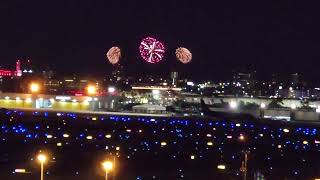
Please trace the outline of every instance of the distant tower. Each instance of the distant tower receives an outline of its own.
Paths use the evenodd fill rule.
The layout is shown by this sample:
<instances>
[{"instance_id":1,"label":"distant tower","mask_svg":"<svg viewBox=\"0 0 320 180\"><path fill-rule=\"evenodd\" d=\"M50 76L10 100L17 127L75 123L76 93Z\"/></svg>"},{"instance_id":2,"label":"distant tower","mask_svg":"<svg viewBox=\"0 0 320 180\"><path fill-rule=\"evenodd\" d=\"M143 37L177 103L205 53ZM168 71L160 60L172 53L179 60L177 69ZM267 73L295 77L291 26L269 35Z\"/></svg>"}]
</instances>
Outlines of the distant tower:
<instances>
[{"instance_id":1,"label":"distant tower","mask_svg":"<svg viewBox=\"0 0 320 180\"><path fill-rule=\"evenodd\" d=\"M295 73L291 74L291 84L293 85L297 85L298 84L300 79L299 78L299 74L298 73Z\"/></svg>"},{"instance_id":2,"label":"distant tower","mask_svg":"<svg viewBox=\"0 0 320 180\"><path fill-rule=\"evenodd\" d=\"M112 77L113 81L117 82L122 80L124 79L124 75L123 66L119 64L115 64L117 65L114 65L114 69L112 71Z\"/></svg>"},{"instance_id":3,"label":"distant tower","mask_svg":"<svg viewBox=\"0 0 320 180\"><path fill-rule=\"evenodd\" d=\"M15 75L20 77L21 75L22 77L21 65L20 60L17 60L16 63L16 68Z\"/></svg>"},{"instance_id":4,"label":"distant tower","mask_svg":"<svg viewBox=\"0 0 320 180\"><path fill-rule=\"evenodd\" d=\"M174 72L176 71L172 72L171 72L172 86L175 87L177 86L178 74L178 72Z\"/></svg>"}]
</instances>

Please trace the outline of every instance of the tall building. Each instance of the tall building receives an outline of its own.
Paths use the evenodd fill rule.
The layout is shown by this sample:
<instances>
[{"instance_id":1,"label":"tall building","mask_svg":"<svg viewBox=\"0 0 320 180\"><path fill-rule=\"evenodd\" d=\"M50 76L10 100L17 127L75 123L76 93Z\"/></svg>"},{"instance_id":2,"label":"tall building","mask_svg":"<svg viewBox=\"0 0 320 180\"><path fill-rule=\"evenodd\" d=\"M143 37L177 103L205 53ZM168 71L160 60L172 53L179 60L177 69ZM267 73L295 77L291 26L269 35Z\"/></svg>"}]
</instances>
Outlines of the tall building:
<instances>
[{"instance_id":1,"label":"tall building","mask_svg":"<svg viewBox=\"0 0 320 180\"><path fill-rule=\"evenodd\" d=\"M16 61L15 70L4 69L0 69L0 76L9 77L18 77L22 76L22 74L20 60L18 60Z\"/></svg>"},{"instance_id":2,"label":"tall building","mask_svg":"<svg viewBox=\"0 0 320 180\"><path fill-rule=\"evenodd\" d=\"M123 80L124 78L123 66L119 64L115 64L117 65L114 65L114 70L113 68L111 76L110 81L114 82L118 82Z\"/></svg>"},{"instance_id":3,"label":"tall building","mask_svg":"<svg viewBox=\"0 0 320 180\"><path fill-rule=\"evenodd\" d=\"M237 72L239 73L234 74L233 78L233 82L238 82L242 84L243 83L253 83L254 79L253 78L253 74L251 73L243 73L239 72L241 73Z\"/></svg>"},{"instance_id":4,"label":"tall building","mask_svg":"<svg viewBox=\"0 0 320 180\"><path fill-rule=\"evenodd\" d=\"M25 60L27 61L23 61L22 67L23 65L22 72L24 74L30 74L34 73L34 68L32 64L30 59Z\"/></svg>"},{"instance_id":5,"label":"tall building","mask_svg":"<svg viewBox=\"0 0 320 180\"><path fill-rule=\"evenodd\" d=\"M171 76L172 84L173 87L177 87L178 76L178 72L174 71L175 72L171 72Z\"/></svg>"},{"instance_id":6,"label":"tall building","mask_svg":"<svg viewBox=\"0 0 320 180\"><path fill-rule=\"evenodd\" d=\"M297 85L298 84L300 79L299 78L299 74L298 73L294 73L292 74L291 75L290 80L290 84L293 85Z\"/></svg>"}]
</instances>

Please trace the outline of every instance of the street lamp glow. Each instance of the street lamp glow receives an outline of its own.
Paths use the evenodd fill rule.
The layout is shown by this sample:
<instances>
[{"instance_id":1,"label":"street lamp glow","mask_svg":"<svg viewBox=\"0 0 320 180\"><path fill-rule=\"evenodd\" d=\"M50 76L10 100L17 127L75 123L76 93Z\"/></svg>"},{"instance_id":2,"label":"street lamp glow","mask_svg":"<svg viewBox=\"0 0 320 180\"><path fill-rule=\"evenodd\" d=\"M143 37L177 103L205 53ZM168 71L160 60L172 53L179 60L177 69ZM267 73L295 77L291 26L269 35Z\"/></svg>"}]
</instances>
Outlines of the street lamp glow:
<instances>
[{"instance_id":1,"label":"street lamp glow","mask_svg":"<svg viewBox=\"0 0 320 180\"><path fill-rule=\"evenodd\" d=\"M33 93L38 93L40 89L40 85L37 83L31 83L30 86L30 91Z\"/></svg>"},{"instance_id":2,"label":"street lamp glow","mask_svg":"<svg viewBox=\"0 0 320 180\"><path fill-rule=\"evenodd\" d=\"M41 172L40 176L40 180L43 180L44 178L44 164L47 160L47 159L46 155L42 154L39 154L37 157L38 161L40 162Z\"/></svg>"},{"instance_id":3,"label":"street lamp glow","mask_svg":"<svg viewBox=\"0 0 320 180\"><path fill-rule=\"evenodd\" d=\"M90 95L96 95L97 91L96 87L92 85L89 85L87 88L87 93Z\"/></svg>"},{"instance_id":4,"label":"street lamp glow","mask_svg":"<svg viewBox=\"0 0 320 180\"><path fill-rule=\"evenodd\" d=\"M105 137L109 139L113 136L111 134L109 134L105 135Z\"/></svg>"},{"instance_id":5,"label":"street lamp glow","mask_svg":"<svg viewBox=\"0 0 320 180\"><path fill-rule=\"evenodd\" d=\"M265 103L261 103L260 106L263 110L264 109L266 108L266 104Z\"/></svg>"},{"instance_id":6,"label":"street lamp glow","mask_svg":"<svg viewBox=\"0 0 320 180\"><path fill-rule=\"evenodd\" d=\"M161 146L166 146L167 144L164 140L162 143L161 141Z\"/></svg>"},{"instance_id":7,"label":"street lamp glow","mask_svg":"<svg viewBox=\"0 0 320 180\"><path fill-rule=\"evenodd\" d=\"M113 170L113 163L110 161L104 161L102 164L102 166L105 171L105 180L109 179L108 178L108 173Z\"/></svg>"},{"instance_id":8,"label":"street lamp glow","mask_svg":"<svg viewBox=\"0 0 320 180\"><path fill-rule=\"evenodd\" d=\"M113 168L113 163L110 161L104 161L102 164L103 167L106 172L110 172Z\"/></svg>"},{"instance_id":9,"label":"street lamp glow","mask_svg":"<svg viewBox=\"0 0 320 180\"><path fill-rule=\"evenodd\" d=\"M237 103L235 101L231 101L229 104L230 108L232 109L236 109L237 107Z\"/></svg>"},{"instance_id":10,"label":"street lamp glow","mask_svg":"<svg viewBox=\"0 0 320 180\"><path fill-rule=\"evenodd\" d=\"M291 104L291 109L294 110L296 109L296 105L295 104Z\"/></svg>"},{"instance_id":11,"label":"street lamp glow","mask_svg":"<svg viewBox=\"0 0 320 180\"><path fill-rule=\"evenodd\" d=\"M15 171L13 172L18 173L26 173L26 169L15 169Z\"/></svg>"},{"instance_id":12,"label":"street lamp glow","mask_svg":"<svg viewBox=\"0 0 320 180\"><path fill-rule=\"evenodd\" d=\"M155 95L159 95L160 94L160 90L156 89L154 89L153 91L152 89L152 94Z\"/></svg>"},{"instance_id":13,"label":"street lamp glow","mask_svg":"<svg viewBox=\"0 0 320 180\"><path fill-rule=\"evenodd\" d=\"M283 129L283 132L288 133L291 131L288 129Z\"/></svg>"},{"instance_id":14,"label":"street lamp glow","mask_svg":"<svg viewBox=\"0 0 320 180\"><path fill-rule=\"evenodd\" d=\"M88 100L84 100L83 103L83 105L89 105L90 104Z\"/></svg>"},{"instance_id":15,"label":"street lamp glow","mask_svg":"<svg viewBox=\"0 0 320 180\"><path fill-rule=\"evenodd\" d=\"M53 136L49 134L50 135L45 136L49 139L53 138Z\"/></svg>"},{"instance_id":16,"label":"street lamp glow","mask_svg":"<svg viewBox=\"0 0 320 180\"><path fill-rule=\"evenodd\" d=\"M115 88L113 87L109 87L108 90L109 93L114 93L115 92Z\"/></svg>"},{"instance_id":17,"label":"street lamp glow","mask_svg":"<svg viewBox=\"0 0 320 180\"><path fill-rule=\"evenodd\" d=\"M208 146L213 146L213 142L210 141L208 142L207 143Z\"/></svg>"},{"instance_id":18,"label":"street lamp glow","mask_svg":"<svg viewBox=\"0 0 320 180\"><path fill-rule=\"evenodd\" d=\"M242 134L240 134L239 139L240 141L244 141L245 140L245 136Z\"/></svg>"},{"instance_id":19,"label":"street lamp glow","mask_svg":"<svg viewBox=\"0 0 320 180\"><path fill-rule=\"evenodd\" d=\"M93 139L93 136L90 135L86 137L86 139L91 140Z\"/></svg>"},{"instance_id":20,"label":"street lamp glow","mask_svg":"<svg viewBox=\"0 0 320 180\"><path fill-rule=\"evenodd\" d=\"M44 154L39 154L37 157L38 161L43 164L44 163L46 162L47 158Z\"/></svg>"},{"instance_id":21,"label":"street lamp glow","mask_svg":"<svg viewBox=\"0 0 320 180\"><path fill-rule=\"evenodd\" d=\"M31 103L32 101L32 99L31 98L27 98L26 101L26 103Z\"/></svg>"},{"instance_id":22,"label":"street lamp glow","mask_svg":"<svg viewBox=\"0 0 320 180\"><path fill-rule=\"evenodd\" d=\"M194 160L195 158L194 154L193 156L192 154L190 157L191 160Z\"/></svg>"},{"instance_id":23,"label":"street lamp glow","mask_svg":"<svg viewBox=\"0 0 320 180\"><path fill-rule=\"evenodd\" d=\"M226 166L222 164L221 164L217 166L217 169L224 170L226 169Z\"/></svg>"}]
</instances>

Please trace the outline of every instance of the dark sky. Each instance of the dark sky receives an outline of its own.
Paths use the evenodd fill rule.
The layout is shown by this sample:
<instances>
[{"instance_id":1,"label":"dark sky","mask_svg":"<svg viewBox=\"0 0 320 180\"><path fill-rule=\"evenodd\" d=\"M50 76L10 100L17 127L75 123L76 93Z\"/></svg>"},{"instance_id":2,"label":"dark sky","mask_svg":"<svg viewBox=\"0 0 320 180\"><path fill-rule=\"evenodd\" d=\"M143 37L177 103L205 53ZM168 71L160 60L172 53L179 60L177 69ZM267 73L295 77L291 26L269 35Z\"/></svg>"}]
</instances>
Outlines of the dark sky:
<instances>
[{"instance_id":1,"label":"dark sky","mask_svg":"<svg viewBox=\"0 0 320 180\"><path fill-rule=\"evenodd\" d=\"M295 72L301 72L307 80L313 79L318 82L320 59L320 27L320 15L319 6L306 1L233 1L182 1L168 0L156 1L132 0L128 1L114 0L97 0L93 1L85 0L19 1L0 1L0 51L1 65L8 65L13 63L16 58L29 57L37 64L50 66L55 69L64 72L106 73L111 71L112 67L106 60L105 53L112 45L121 47L123 56L122 63L129 74L133 74L142 72L158 74L163 74L175 69L190 77L216 80L227 77L231 74L231 70L256 70L261 74L266 74L265 77L273 72L278 72L283 75ZM139 56L138 47L141 39L149 34L163 40L167 47L166 57L162 63L155 65L144 63ZM193 61L188 65L178 64L173 53L178 46L188 47L193 52Z\"/></svg>"}]
</instances>

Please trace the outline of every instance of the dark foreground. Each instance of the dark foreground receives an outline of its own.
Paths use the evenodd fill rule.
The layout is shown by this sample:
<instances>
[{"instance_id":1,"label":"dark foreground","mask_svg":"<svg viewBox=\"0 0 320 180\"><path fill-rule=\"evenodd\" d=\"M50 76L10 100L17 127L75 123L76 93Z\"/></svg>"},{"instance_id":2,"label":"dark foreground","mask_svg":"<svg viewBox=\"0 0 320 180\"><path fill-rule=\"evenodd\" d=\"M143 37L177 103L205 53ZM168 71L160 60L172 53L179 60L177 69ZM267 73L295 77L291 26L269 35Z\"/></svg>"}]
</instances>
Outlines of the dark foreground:
<instances>
[{"instance_id":1,"label":"dark foreground","mask_svg":"<svg viewBox=\"0 0 320 180\"><path fill-rule=\"evenodd\" d=\"M308 127L310 125L292 124L277 122L241 122L236 120L182 119L107 116L93 118L88 116L72 114L40 113L29 113L9 111L1 113L0 130L0 179L13 180L17 179L30 180L39 179L39 165L34 158L40 149L50 154L50 162L45 165L47 174L45 179L52 180L81 180L104 179L104 173L99 163L106 158L114 160L116 165L115 171L110 174L110 179L127 180L139 179L147 180L151 179L170 180L184 179L189 180L230 179L242 179L240 168L244 156L243 151L250 151L248 163L248 179L252 179L255 173L260 172L268 179L309 179L320 177L320 143L320 132L318 127ZM25 168L29 173L20 174L12 173L17 168ZM227 169L223 170L216 169L219 164L225 164ZM239 139L240 136L245 138L243 140Z\"/></svg>"}]
</instances>

